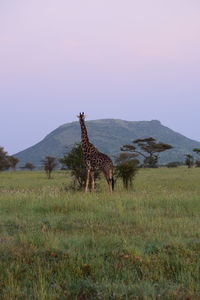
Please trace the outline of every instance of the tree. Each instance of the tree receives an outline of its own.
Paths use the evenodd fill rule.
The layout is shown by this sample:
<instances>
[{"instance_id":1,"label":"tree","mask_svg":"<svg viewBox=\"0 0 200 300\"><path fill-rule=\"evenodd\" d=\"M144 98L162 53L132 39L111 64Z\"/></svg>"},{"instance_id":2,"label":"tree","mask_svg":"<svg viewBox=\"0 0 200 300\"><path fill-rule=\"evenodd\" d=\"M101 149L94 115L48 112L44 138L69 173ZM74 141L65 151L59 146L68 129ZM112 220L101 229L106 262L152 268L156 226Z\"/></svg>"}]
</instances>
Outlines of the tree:
<instances>
[{"instance_id":1,"label":"tree","mask_svg":"<svg viewBox=\"0 0 200 300\"><path fill-rule=\"evenodd\" d=\"M200 155L200 148L194 148L193 151L194 152L199 155Z\"/></svg>"},{"instance_id":2,"label":"tree","mask_svg":"<svg viewBox=\"0 0 200 300\"><path fill-rule=\"evenodd\" d=\"M13 156L8 156L8 160L11 168L15 171L16 170L16 166L19 162L19 159Z\"/></svg>"},{"instance_id":3,"label":"tree","mask_svg":"<svg viewBox=\"0 0 200 300\"><path fill-rule=\"evenodd\" d=\"M171 145L164 143L155 141L157 140L152 137L148 137L150 138L138 139L134 140L133 143L135 145L124 145L121 149L122 151L126 151L131 152L143 157L143 166L146 167L152 167L154 168L158 166L158 162L159 156L160 153L170 149L173 148Z\"/></svg>"},{"instance_id":4,"label":"tree","mask_svg":"<svg viewBox=\"0 0 200 300\"><path fill-rule=\"evenodd\" d=\"M200 155L200 149L198 148L194 148L193 150L196 154ZM200 167L200 160L196 160L195 165L196 163L196 167Z\"/></svg>"},{"instance_id":5,"label":"tree","mask_svg":"<svg viewBox=\"0 0 200 300\"><path fill-rule=\"evenodd\" d=\"M200 160L196 160L196 161L195 164L196 162L196 167L200 167Z\"/></svg>"},{"instance_id":6,"label":"tree","mask_svg":"<svg viewBox=\"0 0 200 300\"><path fill-rule=\"evenodd\" d=\"M10 165L7 153L6 150L5 152L3 147L0 147L0 171L3 171L9 169Z\"/></svg>"},{"instance_id":7,"label":"tree","mask_svg":"<svg viewBox=\"0 0 200 300\"><path fill-rule=\"evenodd\" d=\"M83 153L81 143L76 143L69 153L64 154L64 157L59 160L62 165L62 169L67 169L71 171L71 174L74 180L72 188L77 189L75 188L82 189L85 187L86 173L86 169L83 157ZM99 176L100 173L97 169L94 174L95 181Z\"/></svg>"},{"instance_id":8,"label":"tree","mask_svg":"<svg viewBox=\"0 0 200 300\"><path fill-rule=\"evenodd\" d=\"M55 157L47 156L46 156L44 160L41 161L43 165L43 166L49 180L51 178L51 174L53 170L54 170L57 165L57 162Z\"/></svg>"},{"instance_id":9,"label":"tree","mask_svg":"<svg viewBox=\"0 0 200 300\"><path fill-rule=\"evenodd\" d=\"M20 168L23 169L27 169L31 171L36 167L32 164L33 163L28 162L26 163L25 164L25 165Z\"/></svg>"},{"instance_id":10,"label":"tree","mask_svg":"<svg viewBox=\"0 0 200 300\"><path fill-rule=\"evenodd\" d=\"M132 187L134 178L138 170L139 166L139 161L137 158L136 160L137 154L125 152L123 153L122 153L117 157L116 162L117 164L115 168L115 174L117 177L122 179L124 188L128 190L128 189Z\"/></svg>"},{"instance_id":11,"label":"tree","mask_svg":"<svg viewBox=\"0 0 200 300\"><path fill-rule=\"evenodd\" d=\"M190 154L186 154L185 157L185 163L188 167L189 168L193 167L194 163L194 157Z\"/></svg>"},{"instance_id":12,"label":"tree","mask_svg":"<svg viewBox=\"0 0 200 300\"><path fill-rule=\"evenodd\" d=\"M175 162L169 162L166 166L169 168L175 168L179 166L180 166L180 162L173 161Z\"/></svg>"},{"instance_id":13,"label":"tree","mask_svg":"<svg viewBox=\"0 0 200 300\"><path fill-rule=\"evenodd\" d=\"M134 161L138 164L139 164L139 160L137 159L138 155L139 154L126 152L122 152L115 158L115 162L117 165L123 162L130 161Z\"/></svg>"}]
</instances>

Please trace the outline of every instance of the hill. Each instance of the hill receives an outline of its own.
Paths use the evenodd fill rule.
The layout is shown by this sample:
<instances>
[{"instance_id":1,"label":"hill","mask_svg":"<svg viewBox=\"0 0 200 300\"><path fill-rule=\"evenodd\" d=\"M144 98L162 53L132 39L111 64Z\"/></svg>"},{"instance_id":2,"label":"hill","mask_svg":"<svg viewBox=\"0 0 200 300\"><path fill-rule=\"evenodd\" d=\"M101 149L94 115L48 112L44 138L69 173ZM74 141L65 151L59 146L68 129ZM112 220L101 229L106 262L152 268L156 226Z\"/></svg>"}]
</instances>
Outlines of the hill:
<instances>
[{"instance_id":1,"label":"hill","mask_svg":"<svg viewBox=\"0 0 200 300\"><path fill-rule=\"evenodd\" d=\"M192 153L192 148L200 148L200 142L192 140L176 132L161 124L161 122L157 120L147 121L128 121L113 119L102 119L100 120L87 121L86 123L90 140L99 150L109 155L113 158L120 152L120 147L125 144L130 143L135 139L139 138L154 137L159 141L171 144L174 148L161 154L160 163L164 164L171 161L183 161L185 153ZM80 127L78 122L73 122L62 125L46 136L43 140L33 146L32 146L14 155L20 159L20 166L27 162L32 162L34 165L39 166L42 159L48 155L58 157L62 157L65 152L69 151L72 146L77 142L80 142L81 136Z\"/></svg>"}]
</instances>

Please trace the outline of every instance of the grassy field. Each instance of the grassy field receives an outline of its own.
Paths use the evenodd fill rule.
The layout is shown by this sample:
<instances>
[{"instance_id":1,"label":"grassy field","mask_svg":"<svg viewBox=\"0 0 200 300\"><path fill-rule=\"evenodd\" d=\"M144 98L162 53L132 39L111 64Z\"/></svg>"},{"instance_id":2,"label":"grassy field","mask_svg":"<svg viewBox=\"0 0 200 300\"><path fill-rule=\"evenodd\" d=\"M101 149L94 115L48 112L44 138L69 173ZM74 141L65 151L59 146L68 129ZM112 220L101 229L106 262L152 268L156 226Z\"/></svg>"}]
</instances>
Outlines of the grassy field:
<instances>
[{"instance_id":1,"label":"grassy field","mask_svg":"<svg viewBox=\"0 0 200 300\"><path fill-rule=\"evenodd\" d=\"M0 299L77 299L81 300L88 299L200 299L200 168L189 170L185 168L169 169L144 169L138 173L134 185L134 190L127 192L122 189L121 183L117 182L116 192L109 196L107 185L103 179L98 183L98 189L96 193L70 192L65 189L71 178L62 172L54 173L51 180L46 179L45 174L41 172L6 172L0 174Z\"/></svg>"}]
</instances>

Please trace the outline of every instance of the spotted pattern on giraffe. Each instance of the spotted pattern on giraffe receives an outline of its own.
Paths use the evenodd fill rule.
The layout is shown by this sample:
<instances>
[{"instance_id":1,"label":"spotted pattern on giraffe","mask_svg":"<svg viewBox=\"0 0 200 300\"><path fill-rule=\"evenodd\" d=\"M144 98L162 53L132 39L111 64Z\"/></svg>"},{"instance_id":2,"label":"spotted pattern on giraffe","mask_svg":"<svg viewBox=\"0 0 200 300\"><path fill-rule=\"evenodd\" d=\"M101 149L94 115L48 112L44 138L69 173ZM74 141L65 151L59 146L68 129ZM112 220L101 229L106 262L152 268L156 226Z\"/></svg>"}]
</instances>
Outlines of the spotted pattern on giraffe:
<instances>
[{"instance_id":1,"label":"spotted pattern on giraffe","mask_svg":"<svg viewBox=\"0 0 200 300\"><path fill-rule=\"evenodd\" d=\"M78 117L79 119L81 129L81 133L82 147L85 164L88 172L87 176L86 185L86 192L88 188L89 175L90 177L91 175L92 180L94 180L93 175L94 170L98 169L102 171L104 174L109 185L109 188L112 193L112 191L114 187L113 170L113 164L111 159L105 154L100 152L93 144L89 142L87 131L85 124L85 115L84 113L80 113ZM93 183L93 189L94 187L94 181Z\"/></svg>"}]
</instances>

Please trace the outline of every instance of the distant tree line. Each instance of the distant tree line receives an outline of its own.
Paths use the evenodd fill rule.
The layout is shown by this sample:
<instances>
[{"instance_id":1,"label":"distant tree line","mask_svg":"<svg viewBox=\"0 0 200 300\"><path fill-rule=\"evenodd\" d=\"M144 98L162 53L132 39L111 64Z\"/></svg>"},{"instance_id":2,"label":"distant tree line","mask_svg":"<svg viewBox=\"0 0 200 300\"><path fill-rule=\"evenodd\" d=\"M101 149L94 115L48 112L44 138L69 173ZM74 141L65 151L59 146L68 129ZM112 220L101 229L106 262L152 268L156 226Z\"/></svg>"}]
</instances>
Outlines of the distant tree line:
<instances>
[{"instance_id":1,"label":"distant tree line","mask_svg":"<svg viewBox=\"0 0 200 300\"><path fill-rule=\"evenodd\" d=\"M17 164L18 164L20 160L16 157L8 155L8 154L4 149L4 148L0 146L0 171L4 171L10 169L11 169L14 171L16 170ZM57 160L55 157L47 156L40 162L42 162L42 166L46 173L48 178L51 178L51 173L55 168L57 165ZM31 162L27 162L22 166L19 169L26 170L24 169L32 171L36 168Z\"/></svg>"},{"instance_id":2,"label":"distant tree line","mask_svg":"<svg viewBox=\"0 0 200 300\"><path fill-rule=\"evenodd\" d=\"M148 137L150 138L136 139L130 144L123 145L121 148L121 152L115 159L115 166L114 170L115 178L121 178L124 188L129 189L133 187L133 183L135 176L140 168L157 168L159 164L160 153L173 148L171 145L161 142L156 141L154 137ZM53 171L61 163L61 169L71 171L71 175L73 180L71 188L76 189L81 189L85 186L86 174L86 170L84 162L81 144L80 143L74 145L70 152L64 154L63 158L57 160L57 158L51 156L47 156L41 161L43 169L46 173L49 180ZM0 146L0 171L11 169L15 172L18 162L19 164L19 159L13 156L8 155L4 148ZM199 156L199 159L195 159L192 154L185 154L185 159L184 164L188 166L188 168L192 168L193 166L200 167L200 148L194 148L193 152ZM27 162L19 169L26 169L31 171L35 169L35 167L31 162ZM167 168L174 168L183 164L175 161L167 164ZM95 174L95 180L100 177L100 173L96 169Z\"/></svg>"}]
</instances>

